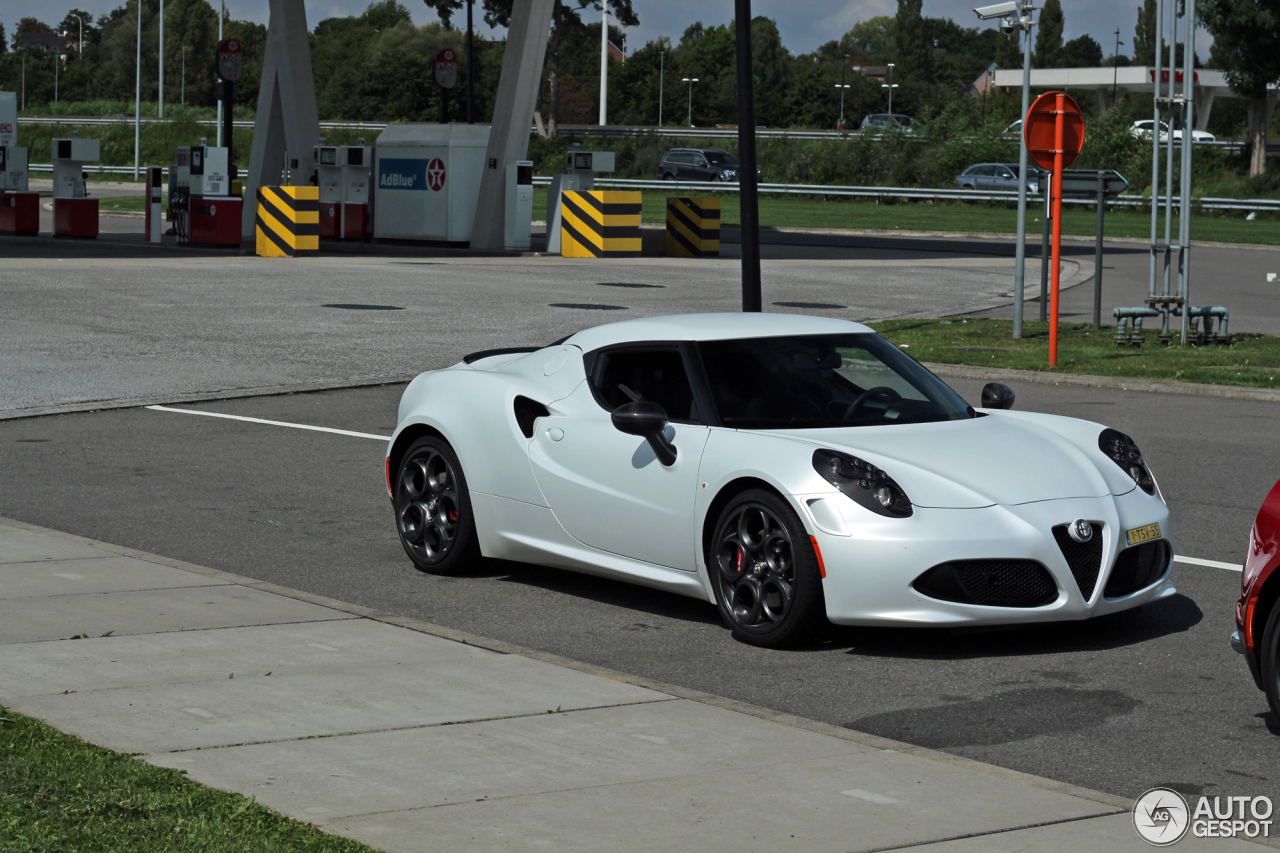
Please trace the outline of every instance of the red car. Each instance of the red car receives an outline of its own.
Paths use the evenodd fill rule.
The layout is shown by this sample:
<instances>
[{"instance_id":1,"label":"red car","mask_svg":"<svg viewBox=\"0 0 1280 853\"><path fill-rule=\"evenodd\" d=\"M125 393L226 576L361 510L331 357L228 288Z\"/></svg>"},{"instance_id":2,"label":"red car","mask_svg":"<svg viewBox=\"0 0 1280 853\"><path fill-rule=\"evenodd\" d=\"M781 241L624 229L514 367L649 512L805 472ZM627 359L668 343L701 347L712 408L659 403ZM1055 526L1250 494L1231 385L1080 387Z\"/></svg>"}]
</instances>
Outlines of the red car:
<instances>
[{"instance_id":1,"label":"red car","mask_svg":"<svg viewBox=\"0 0 1280 853\"><path fill-rule=\"evenodd\" d=\"M1280 717L1280 605L1280 573L1276 570L1280 562L1280 482L1276 482L1258 513L1251 531L1249 549L1243 571L1241 596L1236 606L1236 629L1231 638L1233 648L1244 655L1256 683L1265 693L1273 713Z\"/></svg>"}]
</instances>

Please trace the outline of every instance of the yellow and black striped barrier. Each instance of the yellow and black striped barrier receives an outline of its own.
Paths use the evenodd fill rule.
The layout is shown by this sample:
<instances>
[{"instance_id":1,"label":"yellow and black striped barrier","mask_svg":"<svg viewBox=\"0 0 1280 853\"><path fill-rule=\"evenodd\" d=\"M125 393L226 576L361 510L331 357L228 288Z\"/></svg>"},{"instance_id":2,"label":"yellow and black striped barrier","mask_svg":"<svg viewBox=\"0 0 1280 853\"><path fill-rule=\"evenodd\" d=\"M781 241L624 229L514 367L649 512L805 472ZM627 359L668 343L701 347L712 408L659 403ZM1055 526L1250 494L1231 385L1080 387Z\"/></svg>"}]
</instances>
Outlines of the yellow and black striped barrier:
<instances>
[{"instance_id":1,"label":"yellow and black striped barrier","mask_svg":"<svg viewBox=\"0 0 1280 853\"><path fill-rule=\"evenodd\" d=\"M631 257L641 255L641 193L637 191L568 191L561 194L562 219L561 252L563 257Z\"/></svg>"},{"instance_id":2,"label":"yellow and black striped barrier","mask_svg":"<svg viewBox=\"0 0 1280 853\"><path fill-rule=\"evenodd\" d=\"M672 198L667 198L666 221L666 253L668 257L718 257L720 252L720 226L721 202L719 198Z\"/></svg>"},{"instance_id":3,"label":"yellow and black striped barrier","mask_svg":"<svg viewBox=\"0 0 1280 853\"><path fill-rule=\"evenodd\" d=\"M294 257L318 254L319 244L319 208L318 187L290 186L268 186L259 188L256 195L257 203L255 219L256 253L264 257Z\"/></svg>"}]
</instances>

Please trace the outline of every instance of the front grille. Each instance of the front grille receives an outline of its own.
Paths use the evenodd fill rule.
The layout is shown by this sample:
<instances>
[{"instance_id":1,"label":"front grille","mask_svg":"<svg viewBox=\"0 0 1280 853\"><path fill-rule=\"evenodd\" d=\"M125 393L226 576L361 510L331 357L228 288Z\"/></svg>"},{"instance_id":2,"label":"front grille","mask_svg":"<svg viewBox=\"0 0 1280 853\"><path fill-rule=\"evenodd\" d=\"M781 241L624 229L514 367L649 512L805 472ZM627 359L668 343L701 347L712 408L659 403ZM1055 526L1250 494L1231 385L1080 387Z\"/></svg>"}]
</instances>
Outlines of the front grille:
<instances>
[{"instance_id":1,"label":"front grille","mask_svg":"<svg viewBox=\"0 0 1280 853\"><path fill-rule=\"evenodd\" d=\"M1159 539L1128 548L1120 552L1104 589L1104 596L1108 598L1123 597L1153 584L1163 576L1169 564L1169 545L1165 540Z\"/></svg>"},{"instance_id":2,"label":"front grille","mask_svg":"<svg viewBox=\"0 0 1280 853\"><path fill-rule=\"evenodd\" d=\"M514 413L519 427L526 438L532 438L534 430L534 424L537 418L549 416L549 412L543 404L523 396L516 396L514 403Z\"/></svg>"},{"instance_id":3,"label":"front grille","mask_svg":"<svg viewBox=\"0 0 1280 853\"><path fill-rule=\"evenodd\" d=\"M1067 525L1059 525L1052 528L1052 532L1085 601L1090 601L1097 582L1103 556L1103 525L1099 522L1093 522L1094 534L1090 540L1084 543L1079 543L1072 539L1067 531Z\"/></svg>"},{"instance_id":4,"label":"front grille","mask_svg":"<svg viewBox=\"0 0 1280 853\"><path fill-rule=\"evenodd\" d=\"M986 560L950 561L931 568L914 581L912 585L918 592L933 598L961 603L989 606L1029 608L1043 606L1054 602L1058 596L1058 589L1049 571L1040 563L1032 560Z\"/></svg>"}]
</instances>

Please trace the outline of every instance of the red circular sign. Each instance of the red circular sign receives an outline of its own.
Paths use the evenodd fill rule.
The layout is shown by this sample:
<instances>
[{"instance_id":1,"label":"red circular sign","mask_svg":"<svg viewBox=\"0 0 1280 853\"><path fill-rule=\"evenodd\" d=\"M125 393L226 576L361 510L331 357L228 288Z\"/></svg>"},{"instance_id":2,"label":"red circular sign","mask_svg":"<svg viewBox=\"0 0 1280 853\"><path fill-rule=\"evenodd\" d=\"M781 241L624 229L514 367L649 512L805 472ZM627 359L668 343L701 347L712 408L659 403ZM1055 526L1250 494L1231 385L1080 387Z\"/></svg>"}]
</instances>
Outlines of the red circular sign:
<instances>
[{"instance_id":1,"label":"red circular sign","mask_svg":"<svg viewBox=\"0 0 1280 853\"><path fill-rule=\"evenodd\" d=\"M1024 143L1030 155L1041 168L1052 171L1055 167L1055 154L1062 153L1061 165L1064 169L1076 160L1082 149L1085 139L1085 124L1079 105L1065 92L1047 92L1038 97L1028 111L1024 125ZM1060 113L1063 120L1061 153L1057 150L1057 122Z\"/></svg>"},{"instance_id":2,"label":"red circular sign","mask_svg":"<svg viewBox=\"0 0 1280 853\"><path fill-rule=\"evenodd\" d=\"M438 51L435 56L434 64L436 81L441 88L450 89L456 86L458 61L456 51L446 48Z\"/></svg>"},{"instance_id":3,"label":"red circular sign","mask_svg":"<svg viewBox=\"0 0 1280 853\"><path fill-rule=\"evenodd\" d=\"M438 191L442 189L445 183L446 177L446 172L445 165L440 158L433 158L428 165L426 175L427 182L431 190Z\"/></svg>"},{"instance_id":4,"label":"red circular sign","mask_svg":"<svg viewBox=\"0 0 1280 853\"><path fill-rule=\"evenodd\" d=\"M242 76L243 64L243 44L237 39L224 39L217 44L217 73L220 78L227 81L236 81Z\"/></svg>"}]
</instances>

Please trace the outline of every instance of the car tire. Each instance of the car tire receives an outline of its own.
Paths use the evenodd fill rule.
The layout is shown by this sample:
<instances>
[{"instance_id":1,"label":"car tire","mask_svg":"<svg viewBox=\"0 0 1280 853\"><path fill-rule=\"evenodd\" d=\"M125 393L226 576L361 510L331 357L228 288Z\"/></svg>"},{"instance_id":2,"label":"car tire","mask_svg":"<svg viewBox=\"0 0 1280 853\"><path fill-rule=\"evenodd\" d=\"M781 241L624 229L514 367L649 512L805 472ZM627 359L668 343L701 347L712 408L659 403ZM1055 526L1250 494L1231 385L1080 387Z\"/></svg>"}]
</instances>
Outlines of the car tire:
<instances>
[{"instance_id":1,"label":"car tire","mask_svg":"<svg viewBox=\"0 0 1280 853\"><path fill-rule=\"evenodd\" d=\"M802 521L790 504L772 491L752 488L735 495L722 510L715 527L708 557L709 574L721 617L739 641L759 647L778 647L810 640L826 626L825 606L817 554Z\"/></svg>"},{"instance_id":2,"label":"car tire","mask_svg":"<svg viewBox=\"0 0 1280 853\"><path fill-rule=\"evenodd\" d=\"M671 173L668 173L663 176L662 180L667 181L675 181L676 179L675 175Z\"/></svg>"},{"instance_id":3,"label":"car tire","mask_svg":"<svg viewBox=\"0 0 1280 853\"><path fill-rule=\"evenodd\" d=\"M1262 642L1257 651L1259 667L1262 678L1264 691L1273 714L1280 719L1280 604L1273 606L1262 635Z\"/></svg>"},{"instance_id":4,"label":"car tire","mask_svg":"<svg viewBox=\"0 0 1280 853\"><path fill-rule=\"evenodd\" d=\"M426 436L414 442L404 454L397 468L393 496L397 532L403 547L417 569L433 574L455 575L464 573L476 567L480 560L480 551L468 489L461 465L451 445L441 437Z\"/></svg>"}]
</instances>

